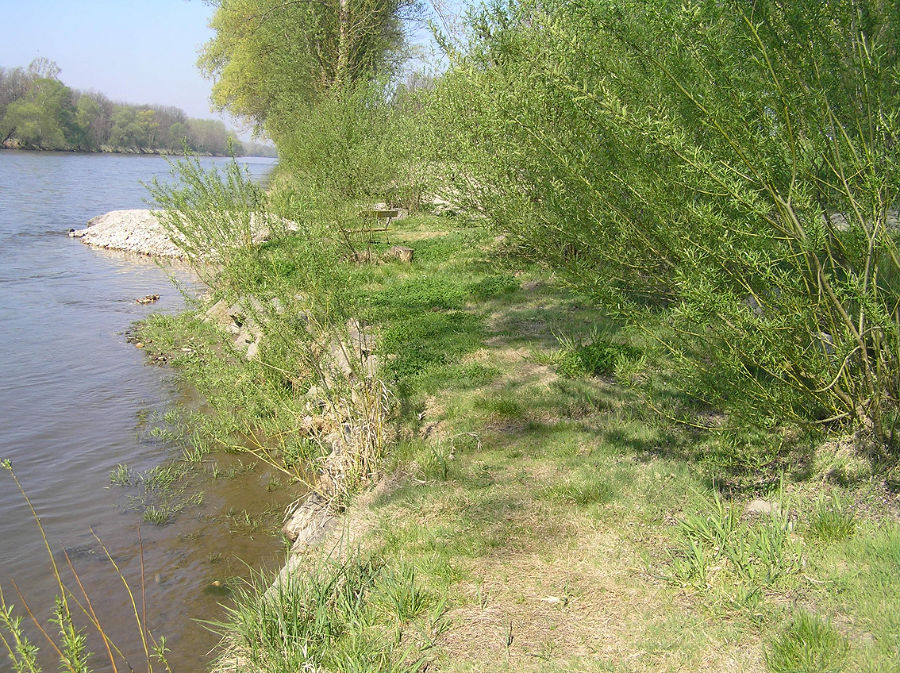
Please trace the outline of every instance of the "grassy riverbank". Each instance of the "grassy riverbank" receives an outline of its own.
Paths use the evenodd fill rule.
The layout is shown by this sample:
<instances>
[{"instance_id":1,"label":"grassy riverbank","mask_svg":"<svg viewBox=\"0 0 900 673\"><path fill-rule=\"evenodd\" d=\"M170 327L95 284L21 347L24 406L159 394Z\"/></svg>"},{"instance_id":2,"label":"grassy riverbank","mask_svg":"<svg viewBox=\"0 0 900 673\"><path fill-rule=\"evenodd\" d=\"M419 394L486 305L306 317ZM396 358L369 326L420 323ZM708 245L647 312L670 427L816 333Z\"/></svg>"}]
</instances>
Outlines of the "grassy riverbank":
<instances>
[{"instance_id":1,"label":"grassy riverbank","mask_svg":"<svg viewBox=\"0 0 900 673\"><path fill-rule=\"evenodd\" d=\"M309 662L314 670L447 671L883 671L899 666L900 530L895 480L867 459L854 439L759 434L728 427L727 418L667 388L666 363L650 334L624 330L480 225L460 218L418 215L393 223L388 237L372 245L372 259L399 243L414 248L414 261L343 262L339 271L352 297L345 297L374 337L381 375L392 392L391 437L371 479L343 502L344 515L323 543L299 554L290 577L264 599L268 577L240 597L231 623L223 627L229 647L220 664L223 669L292 671ZM306 384L274 366L264 340L259 360L246 361L227 346L232 337L200 318L203 309L174 318L156 316L140 332L151 358L164 356L207 397L212 413L185 417L181 426L196 452L218 443L253 451L295 476L311 478L303 466L323 460ZM241 263L242 286L230 285L223 296L274 293L296 273L298 239L289 236L266 245Z\"/></svg>"}]
</instances>

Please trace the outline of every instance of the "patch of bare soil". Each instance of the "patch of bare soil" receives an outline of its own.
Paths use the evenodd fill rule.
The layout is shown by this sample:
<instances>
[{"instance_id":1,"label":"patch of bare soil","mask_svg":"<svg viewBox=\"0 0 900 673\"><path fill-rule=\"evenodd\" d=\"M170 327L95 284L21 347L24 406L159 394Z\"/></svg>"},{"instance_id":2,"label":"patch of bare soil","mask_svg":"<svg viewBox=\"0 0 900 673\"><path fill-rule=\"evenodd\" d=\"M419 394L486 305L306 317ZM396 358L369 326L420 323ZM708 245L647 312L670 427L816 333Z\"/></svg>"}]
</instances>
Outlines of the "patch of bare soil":
<instances>
[{"instance_id":1,"label":"patch of bare soil","mask_svg":"<svg viewBox=\"0 0 900 673\"><path fill-rule=\"evenodd\" d=\"M514 671L540 671L552 663L566 670L609 670L603 663L628 671L764 671L759 646L747 647L748 643L710 642L701 648L680 648L681 640L707 639L694 616L682 628L670 619L684 610L649 576L626 540L610 530L593 530L569 539L558 539L497 558L481 559L475 563L474 574L482 578L480 584L463 587L470 603L449 613L452 626L438 643L452 664L443 670ZM702 662L689 658L688 649L704 652Z\"/></svg>"},{"instance_id":2,"label":"patch of bare soil","mask_svg":"<svg viewBox=\"0 0 900 673\"><path fill-rule=\"evenodd\" d=\"M420 434L423 438L435 440L446 436L447 424L444 418L446 414L446 410L442 402L436 396L428 396L425 400L425 409L419 414L419 419L422 424Z\"/></svg>"}]
</instances>

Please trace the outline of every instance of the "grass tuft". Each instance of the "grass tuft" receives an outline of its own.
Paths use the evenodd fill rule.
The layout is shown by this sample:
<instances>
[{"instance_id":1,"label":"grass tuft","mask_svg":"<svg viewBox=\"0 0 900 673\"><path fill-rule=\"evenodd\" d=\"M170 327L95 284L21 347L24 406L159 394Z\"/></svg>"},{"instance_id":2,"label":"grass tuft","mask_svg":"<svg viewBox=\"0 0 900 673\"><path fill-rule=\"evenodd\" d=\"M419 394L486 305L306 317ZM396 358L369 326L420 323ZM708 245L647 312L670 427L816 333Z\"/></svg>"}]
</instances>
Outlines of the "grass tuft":
<instances>
[{"instance_id":1,"label":"grass tuft","mask_svg":"<svg viewBox=\"0 0 900 673\"><path fill-rule=\"evenodd\" d=\"M386 568L374 558L353 551L344 559L324 558L306 572L283 574L270 587L268 578L257 576L253 581L235 589L235 607L228 609L229 622L211 625L222 632L226 648L219 661L220 671L237 668L265 673L292 673L309 670L376 671L382 673L410 673L421 670L421 654L414 645L402 643L390 626L409 622L424 614L430 606L431 598L419 585L412 567Z\"/></svg>"},{"instance_id":2,"label":"grass tuft","mask_svg":"<svg viewBox=\"0 0 900 673\"><path fill-rule=\"evenodd\" d=\"M135 481L134 471L128 465L120 463L111 471L109 476L111 485L118 486L132 486Z\"/></svg>"},{"instance_id":3,"label":"grass tuft","mask_svg":"<svg viewBox=\"0 0 900 673\"><path fill-rule=\"evenodd\" d=\"M640 351L631 346L614 342L595 334L589 343L580 344L570 339L560 338L561 348L558 358L557 372L565 378L576 378L582 376L611 376L615 373L617 366L636 360L640 355Z\"/></svg>"},{"instance_id":4,"label":"grass tuft","mask_svg":"<svg viewBox=\"0 0 900 673\"><path fill-rule=\"evenodd\" d=\"M792 522L786 514L773 513L751 521L742 521L738 508L726 502L716 492L712 498L701 498L701 511L686 516L677 525L678 546L670 552L671 579L677 584L690 587L706 596L711 603L721 602L726 605L738 608L758 603L767 591L786 584L798 574L802 566L800 548L791 536Z\"/></svg>"},{"instance_id":5,"label":"grass tuft","mask_svg":"<svg viewBox=\"0 0 900 673\"><path fill-rule=\"evenodd\" d=\"M844 670L849 650L849 644L846 637L842 634L827 620L807 612L800 612L794 618L788 627L771 645L766 653L766 663L770 673L838 673Z\"/></svg>"},{"instance_id":6,"label":"grass tuft","mask_svg":"<svg viewBox=\"0 0 900 673\"><path fill-rule=\"evenodd\" d=\"M839 496L836 494L827 499L821 497L817 500L808 523L806 534L809 538L827 542L843 540L852 537L856 529L856 518L854 512L840 500Z\"/></svg>"},{"instance_id":7,"label":"grass tuft","mask_svg":"<svg viewBox=\"0 0 900 673\"><path fill-rule=\"evenodd\" d=\"M617 491L607 482L599 480L568 480L544 488L540 496L553 502L568 503L583 506L608 502L614 499Z\"/></svg>"}]
</instances>

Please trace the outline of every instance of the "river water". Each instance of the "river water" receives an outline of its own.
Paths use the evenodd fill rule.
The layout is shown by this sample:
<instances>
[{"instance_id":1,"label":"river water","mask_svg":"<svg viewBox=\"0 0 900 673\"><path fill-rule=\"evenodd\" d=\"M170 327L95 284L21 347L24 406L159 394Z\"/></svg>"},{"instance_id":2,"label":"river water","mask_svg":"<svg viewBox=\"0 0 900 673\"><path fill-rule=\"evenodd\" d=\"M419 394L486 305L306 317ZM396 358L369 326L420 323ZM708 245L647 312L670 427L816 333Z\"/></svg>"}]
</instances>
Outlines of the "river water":
<instances>
[{"instance_id":1,"label":"river water","mask_svg":"<svg viewBox=\"0 0 900 673\"><path fill-rule=\"evenodd\" d=\"M194 484L204 493L202 505L190 506L165 527L142 523L141 511L132 506L137 489L110 485L110 472L123 463L140 472L178 456L181 449L151 431L164 411L173 404L189 402L190 392L181 388L169 370L145 364L142 352L126 342L123 332L134 322L155 311L176 312L185 304L170 275L190 290L197 288L187 270L162 266L142 257L92 249L65 234L71 228L82 228L89 218L113 209L146 207L147 192L139 182L168 175L168 163L161 157L0 151L0 458L9 458L43 523L57 562L64 566L67 549L104 627L123 649L135 670L146 670L129 596L93 535L100 537L132 585L140 613L142 586L150 629L166 638L174 673L202 670L217 639L195 620L222 620L226 598L218 588L246 573L245 562L253 567L283 559L283 545L271 532L248 525L260 514L282 508L292 497L281 489L266 489L270 476L232 456L219 456L223 473L237 476ZM40 534L8 472L0 471L0 585L7 600L22 609L23 599L36 614L46 616L58 591ZM272 167L272 159L245 159L254 178L262 179ZM160 294L157 304L140 305L134 299L150 294ZM96 657L96 671L111 670L101 657ZM223 159L202 159L207 167L222 163ZM10 664L0 649L0 671ZM44 656L51 647L38 638Z\"/></svg>"}]
</instances>

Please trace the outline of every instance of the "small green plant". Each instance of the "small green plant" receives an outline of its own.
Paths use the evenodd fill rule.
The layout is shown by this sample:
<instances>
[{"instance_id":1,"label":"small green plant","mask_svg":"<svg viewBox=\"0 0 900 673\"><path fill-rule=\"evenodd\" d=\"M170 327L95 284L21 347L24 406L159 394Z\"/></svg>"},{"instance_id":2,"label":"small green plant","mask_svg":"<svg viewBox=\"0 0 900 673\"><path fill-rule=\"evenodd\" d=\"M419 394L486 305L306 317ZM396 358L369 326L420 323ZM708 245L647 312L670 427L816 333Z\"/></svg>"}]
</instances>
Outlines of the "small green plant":
<instances>
[{"instance_id":1,"label":"small green plant","mask_svg":"<svg viewBox=\"0 0 900 673\"><path fill-rule=\"evenodd\" d=\"M450 475L451 463L455 455L453 446L440 441L433 444L428 444L428 453L422 465L423 474L426 479L432 479L442 481L447 481Z\"/></svg>"},{"instance_id":2,"label":"small green plant","mask_svg":"<svg viewBox=\"0 0 900 673\"><path fill-rule=\"evenodd\" d=\"M202 490L188 494L188 489L185 481L189 475L192 467L189 462L177 461L138 472L124 465L117 466L110 475L111 483L120 486L131 487L134 492L128 496L128 509L140 511L144 521L161 526L172 522L177 514L187 507L201 505L204 497Z\"/></svg>"},{"instance_id":3,"label":"small green plant","mask_svg":"<svg viewBox=\"0 0 900 673\"><path fill-rule=\"evenodd\" d=\"M240 532L251 537L264 531L270 530L276 527L281 511L277 509L270 509L260 512L251 512L245 509L238 510L231 508L224 514L224 518L228 523L230 532Z\"/></svg>"},{"instance_id":4,"label":"small green plant","mask_svg":"<svg viewBox=\"0 0 900 673\"><path fill-rule=\"evenodd\" d=\"M853 535L856 529L856 517L854 513L840 498L836 492L829 498L818 497L807 525L806 535L811 538L827 542L841 540L849 538Z\"/></svg>"},{"instance_id":5,"label":"small green plant","mask_svg":"<svg viewBox=\"0 0 900 673\"><path fill-rule=\"evenodd\" d=\"M771 645L766 652L766 663L770 673L837 673L844 670L849 650L848 640L828 620L807 612L800 612L794 618L788 627Z\"/></svg>"},{"instance_id":6,"label":"small green plant","mask_svg":"<svg viewBox=\"0 0 900 673\"><path fill-rule=\"evenodd\" d=\"M172 487L182 478L187 474L190 468L186 465L181 463L172 463L164 465L160 465L149 469L139 473L138 477L146 489L167 489Z\"/></svg>"},{"instance_id":7,"label":"small green plant","mask_svg":"<svg viewBox=\"0 0 900 673\"><path fill-rule=\"evenodd\" d=\"M699 512L684 517L677 526L678 544L670 553L671 579L676 583L706 594L712 599L721 598L728 604L740 606L758 601L764 591L788 580L799 572L801 565L800 548L791 537L792 523L788 514L777 512L748 521L742 520L738 508L725 502L717 492L711 497L702 497Z\"/></svg>"},{"instance_id":8,"label":"small green plant","mask_svg":"<svg viewBox=\"0 0 900 673\"><path fill-rule=\"evenodd\" d=\"M147 505L144 509L142 515L143 520L158 526L164 526L172 521L180 508L167 501L164 501L160 503Z\"/></svg>"},{"instance_id":9,"label":"small green plant","mask_svg":"<svg viewBox=\"0 0 900 673\"><path fill-rule=\"evenodd\" d=\"M110 484L116 486L131 486L134 484L135 478L132 468L125 464L119 463L110 473Z\"/></svg>"},{"instance_id":10,"label":"small green plant","mask_svg":"<svg viewBox=\"0 0 900 673\"><path fill-rule=\"evenodd\" d=\"M570 338L558 337L561 347L559 352L557 370L560 375L567 378L575 378L581 376L612 376L619 364L635 360L641 354L638 350L631 346L614 342L595 332L587 343L579 343Z\"/></svg>"},{"instance_id":11,"label":"small green plant","mask_svg":"<svg viewBox=\"0 0 900 673\"><path fill-rule=\"evenodd\" d=\"M22 628L22 616L14 614L14 606L7 603L0 587L0 637L16 673L36 673L40 671L37 659L39 648L27 637ZM4 630L7 635L3 635Z\"/></svg>"},{"instance_id":12,"label":"small green plant","mask_svg":"<svg viewBox=\"0 0 900 673\"><path fill-rule=\"evenodd\" d=\"M399 569L382 573L377 583L377 589L381 603L386 610L401 623L409 622L419 616L427 610L431 602L431 597L423 588L417 580L414 567L404 563Z\"/></svg>"}]
</instances>

